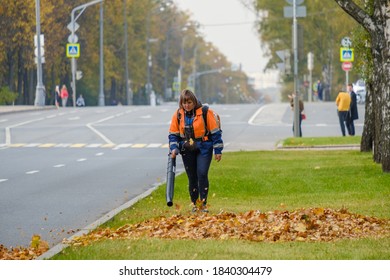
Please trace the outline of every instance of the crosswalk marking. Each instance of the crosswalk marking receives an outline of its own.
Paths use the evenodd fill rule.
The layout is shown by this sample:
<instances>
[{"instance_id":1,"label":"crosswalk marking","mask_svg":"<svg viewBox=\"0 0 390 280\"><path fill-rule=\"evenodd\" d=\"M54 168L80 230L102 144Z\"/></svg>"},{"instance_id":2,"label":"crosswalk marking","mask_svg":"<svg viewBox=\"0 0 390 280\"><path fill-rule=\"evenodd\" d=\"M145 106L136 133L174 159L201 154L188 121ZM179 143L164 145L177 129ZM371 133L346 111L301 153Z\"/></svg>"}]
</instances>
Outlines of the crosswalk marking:
<instances>
[{"instance_id":1,"label":"crosswalk marking","mask_svg":"<svg viewBox=\"0 0 390 280\"><path fill-rule=\"evenodd\" d=\"M12 144L8 146L14 148L20 147L22 147L27 144L22 143L18 143L20 144Z\"/></svg>"},{"instance_id":2,"label":"crosswalk marking","mask_svg":"<svg viewBox=\"0 0 390 280\"><path fill-rule=\"evenodd\" d=\"M86 145L85 147L90 148L97 148L101 146L101 144L88 144L90 145Z\"/></svg>"},{"instance_id":3,"label":"crosswalk marking","mask_svg":"<svg viewBox=\"0 0 390 280\"><path fill-rule=\"evenodd\" d=\"M80 143L76 144L73 144L69 147L74 148L80 148L86 146L86 144Z\"/></svg>"},{"instance_id":4,"label":"crosswalk marking","mask_svg":"<svg viewBox=\"0 0 390 280\"><path fill-rule=\"evenodd\" d=\"M148 148L157 148L161 146L161 144L157 143L153 143L146 146Z\"/></svg>"},{"instance_id":5,"label":"crosswalk marking","mask_svg":"<svg viewBox=\"0 0 390 280\"><path fill-rule=\"evenodd\" d=\"M37 147L46 148L53 147L57 144L53 143L45 143L47 144L42 144Z\"/></svg>"},{"instance_id":6,"label":"crosswalk marking","mask_svg":"<svg viewBox=\"0 0 390 280\"><path fill-rule=\"evenodd\" d=\"M165 148L169 148L169 144L165 143L124 143L118 144L96 143L18 143L8 144L1 143L0 147L5 148L111 148L116 150L121 149L127 149L132 148L139 149L144 148L148 149Z\"/></svg>"},{"instance_id":7,"label":"crosswalk marking","mask_svg":"<svg viewBox=\"0 0 390 280\"><path fill-rule=\"evenodd\" d=\"M135 144L131 147L134 148L143 148L147 146L147 144Z\"/></svg>"}]
</instances>

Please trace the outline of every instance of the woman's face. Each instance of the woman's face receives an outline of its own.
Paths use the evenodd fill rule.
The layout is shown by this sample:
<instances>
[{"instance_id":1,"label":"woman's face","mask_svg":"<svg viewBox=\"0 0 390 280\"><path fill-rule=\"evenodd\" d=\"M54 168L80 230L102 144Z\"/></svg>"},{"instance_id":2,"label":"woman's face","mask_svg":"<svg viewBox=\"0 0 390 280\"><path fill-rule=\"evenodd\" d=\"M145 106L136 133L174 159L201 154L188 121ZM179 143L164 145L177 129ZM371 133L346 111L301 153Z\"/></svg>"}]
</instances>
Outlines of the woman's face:
<instances>
[{"instance_id":1,"label":"woman's face","mask_svg":"<svg viewBox=\"0 0 390 280\"><path fill-rule=\"evenodd\" d=\"M192 100L188 99L189 100L185 100L182 105L183 105L183 108L186 109L184 110L188 112L193 110L195 106L194 102Z\"/></svg>"}]
</instances>

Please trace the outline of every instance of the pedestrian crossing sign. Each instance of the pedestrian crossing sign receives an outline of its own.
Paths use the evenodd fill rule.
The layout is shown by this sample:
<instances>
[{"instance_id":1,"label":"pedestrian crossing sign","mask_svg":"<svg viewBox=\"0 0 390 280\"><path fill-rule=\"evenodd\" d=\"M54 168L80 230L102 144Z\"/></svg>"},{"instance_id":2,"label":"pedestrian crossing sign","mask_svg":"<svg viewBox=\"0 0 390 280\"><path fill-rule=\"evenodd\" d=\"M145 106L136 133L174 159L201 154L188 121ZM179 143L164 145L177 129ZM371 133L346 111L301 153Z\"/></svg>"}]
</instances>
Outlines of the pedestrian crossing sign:
<instances>
[{"instance_id":1,"label":"pedestrian crossing sign","mask_svg":"<svg viewBox=\"0 0 390 280\"><path fill-rule=\"evenodd\" d=\"M68 58L78 58L80 55L80 44L67 44L66 47L66 54Z\"/></svg>"},{"instance_id":2,"label":"pedestrian crossing sign","mask_svg":"<svg viewBox=\"0 0 390 280\"><path fill-rule=\"evenodd\" d=\"M353 62L354 60L354 49L352 48L340 48L340 61L343 62Z\"/></svg>"}]
</instances>

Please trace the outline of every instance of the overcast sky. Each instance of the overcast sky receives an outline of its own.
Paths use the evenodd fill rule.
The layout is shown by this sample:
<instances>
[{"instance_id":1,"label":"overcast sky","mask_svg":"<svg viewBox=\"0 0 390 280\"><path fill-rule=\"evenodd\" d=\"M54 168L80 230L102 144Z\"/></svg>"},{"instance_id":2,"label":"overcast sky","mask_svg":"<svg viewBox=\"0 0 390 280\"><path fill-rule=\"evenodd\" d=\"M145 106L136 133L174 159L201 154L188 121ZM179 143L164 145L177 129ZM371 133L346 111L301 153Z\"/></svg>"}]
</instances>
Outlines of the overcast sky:
<instances>
[{"instance_id":1,"label":"overcast sky","mask_svg":"<svg viewBox=\"0 0 390 280\"><path fill-rule=\"evenodd\" d=\"M239 0L175 0L175 2L181 10L189 11L192 15L192 19L200 23L202 27L200 31L205 37L207 41L211 41L232 63L242 65L243 69L247 74L259 72L262 72L267 62L262 53L259 40L254 29L255 14L242 5Z\"/></svg>"}]
</instances>

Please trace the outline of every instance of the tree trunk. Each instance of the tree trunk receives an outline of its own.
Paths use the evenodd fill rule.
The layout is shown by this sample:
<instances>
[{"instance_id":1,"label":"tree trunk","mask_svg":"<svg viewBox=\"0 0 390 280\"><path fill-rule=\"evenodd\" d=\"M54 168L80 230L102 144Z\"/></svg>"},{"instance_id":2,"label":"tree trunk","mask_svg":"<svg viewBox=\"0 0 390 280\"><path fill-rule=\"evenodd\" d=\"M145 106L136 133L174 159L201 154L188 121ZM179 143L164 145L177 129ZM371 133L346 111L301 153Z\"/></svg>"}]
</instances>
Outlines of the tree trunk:
<instances>
[{"instance_id":1,"label":"tree trunk","mask_svg":"<svg viewBox=\"0 0 390 280\"><path fill-rule=\"evenodd\" d=\"M362 152L371 152L373 148L374 143L375 131L374 127L375 123L374 107L373 102L372 94L373 90L372 85L369 81L367 84L366 82L366 91L365 116L362 136L360 148L361 153Z\"/></svg>"}]
</instances>

